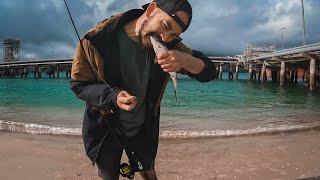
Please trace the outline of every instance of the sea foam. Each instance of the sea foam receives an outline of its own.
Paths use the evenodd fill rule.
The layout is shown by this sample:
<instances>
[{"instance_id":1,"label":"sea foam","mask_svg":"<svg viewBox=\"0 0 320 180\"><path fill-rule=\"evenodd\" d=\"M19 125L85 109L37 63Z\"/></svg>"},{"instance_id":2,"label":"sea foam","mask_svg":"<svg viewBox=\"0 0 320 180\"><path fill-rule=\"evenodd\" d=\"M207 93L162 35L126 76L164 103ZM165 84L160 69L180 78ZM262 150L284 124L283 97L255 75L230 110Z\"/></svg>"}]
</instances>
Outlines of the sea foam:
<instances>
[{"instance_id":1,"label":"sea foam","mask_svg":"<svg viewBox=\"0 0 320 180\"><path fill-rule=\"evenodd\" d=\"M311 130L320 130L320 125L313 125L306 126L302 125L285 125L273 127L258 127L250 129L246 129L242 130L241 129L227 130L229 129L223 130L219 129L215 130L205 131L181 130L167 131L169 130L160 130L160 137L165 138L190 138L213 137L223 137L259 135L274 134L285 132L297 132ZM17 132L36 134L43 134L66 135L81 135L81 128L77 128L57 127L45 125L31 123L27 123L8 121L4 121L0 120L0 131Z\"/></svg>"}]
</instances>

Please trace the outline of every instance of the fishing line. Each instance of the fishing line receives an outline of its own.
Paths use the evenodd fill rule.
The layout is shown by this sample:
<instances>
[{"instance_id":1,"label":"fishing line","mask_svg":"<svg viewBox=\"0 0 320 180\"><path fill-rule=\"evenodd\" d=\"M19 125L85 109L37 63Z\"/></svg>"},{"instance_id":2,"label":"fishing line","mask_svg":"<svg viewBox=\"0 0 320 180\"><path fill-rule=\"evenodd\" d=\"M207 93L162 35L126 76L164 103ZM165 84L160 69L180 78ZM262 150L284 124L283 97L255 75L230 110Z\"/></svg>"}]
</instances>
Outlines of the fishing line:
<instances>
[{"instance_id":1,"label":"fishing line","mask_svg":"<svg viewBox=\"0 0 320 180\"><path fill-rule=\"evenodd\" d=\"M113 90L106 82L99 73L90 62L89 59L86 54L82 43L79 35L75 25L69 9L67 4L66 0L63 0L67 9L68 13L72 23L74 29L77 35L81 48L80 50L82 54L83 54L90 65L91 67L99 77L111 91L111 93L114 92ZM105 119L108 125L110 130L114 136L119 145L122 149L124 149L122 145L114 132L111 127L111 126L106 117L103 113L101 113L102 115Z\"/></svg>"},{"instance_id":2,"label":"fishing line","mask_svg":"<svg viewBox=\"0 0 320 180\"><path fill-rule=\"evenodd\" d=\"M107 86L112 92L111 92L112 94L113 90L106 82L94 67L89 60L89 59L86 54L82 43L79 35L75 25L69 9L67 4L66 0L63 0L67 9L69 16L71 20L71 22L76 33L78 39L80 43L81 48L81 52L85 57L86 59L89 63L91 67L99 77Z\"/></svg>"},{"instance_id":3,"label":"fishing line","mask_svg":"<svg viewBox=\"0 0 320 180\"><path fill-rule=\"evenodd\" d=\"M99 73L94 67L89 60L89 59L85 52L84 48L77 30L75 26L74 22L67 4L66 0L64 0L64 2L68 12L70 18L74 29L77 35L81 48L80 50L82 54L83 54L93 70L94 70L97 75L105 84L111 91L111 93L115 91L106 83L106 82ZM132 179L134 178L135 170L133 170L131 166L125 163L124 163L120 165L120 174L124 177L128 177L126 178ZM132 162L131 163L132 159L134 163L135 163L139 170L143 171L143 166L141 162L135 153L136 152L131 152L130 156L129 154L128 156L130 165ZM126 149L122 146L122 145L112 128L104 113L102 111L101 113L102 115L105 120L106 121L109 128L115 139L119 145L122 150ZM149 56L149 48L148 51L148 55L146 56ZM103 136L106 137L106 136L107 135ZM131 161L130 159L131 157Z\"/></svg>"}]
</instances>

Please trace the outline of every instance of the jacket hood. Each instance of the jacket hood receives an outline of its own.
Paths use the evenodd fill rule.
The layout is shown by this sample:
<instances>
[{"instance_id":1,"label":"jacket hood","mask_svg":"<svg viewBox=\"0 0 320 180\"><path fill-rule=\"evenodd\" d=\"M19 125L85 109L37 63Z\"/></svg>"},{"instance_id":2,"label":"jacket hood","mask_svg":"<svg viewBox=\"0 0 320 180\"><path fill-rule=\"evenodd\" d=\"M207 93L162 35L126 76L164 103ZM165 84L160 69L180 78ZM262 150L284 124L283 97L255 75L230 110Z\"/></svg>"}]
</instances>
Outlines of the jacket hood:
<instances>
[{"instance_id":1,"label":"jacket hood","mask_svg":"<svg viewBox=\"0 0 320 180\"><path fill-rule=\"evenodd\" d=\"M84 37L89 40L92 39L98 39L94 37L96 36L99 36L105 32L108 31L116 31L121 27L123 26L128 22L138 18L145 12L145 10L139 9L133 9L126 12L115 15L102 21L97 23L96 26L91 29L86 33Z\"/></svg>"}]
</instances>

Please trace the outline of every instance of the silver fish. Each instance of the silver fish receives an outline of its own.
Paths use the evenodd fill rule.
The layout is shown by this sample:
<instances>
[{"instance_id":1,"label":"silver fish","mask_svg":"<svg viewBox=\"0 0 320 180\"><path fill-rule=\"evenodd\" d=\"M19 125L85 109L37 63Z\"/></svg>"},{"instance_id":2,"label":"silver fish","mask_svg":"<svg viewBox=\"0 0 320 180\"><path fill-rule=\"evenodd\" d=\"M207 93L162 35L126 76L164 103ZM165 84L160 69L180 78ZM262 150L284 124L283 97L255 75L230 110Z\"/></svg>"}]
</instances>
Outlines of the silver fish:
<instances>
[{"instance_id":1,"label":"silver fish","mask_svg":"<svg viewBox=\"0 0 320 180\"><path fill-rule=\"evenodd\" d=\"M163 51L167 51L168 50L167 48L162 42L158 41L155 37L151 36L150 35L150 39L153 46L154 52L155 50L156 55L161 52ZM175 72L169 72L169 74L173 82L173 84L175 89L174 93L175 92L176 101L178 100L177 95L177 73ZM157 62L157 58L156 56L155 63Z\"/></svg>"}]
</instances>

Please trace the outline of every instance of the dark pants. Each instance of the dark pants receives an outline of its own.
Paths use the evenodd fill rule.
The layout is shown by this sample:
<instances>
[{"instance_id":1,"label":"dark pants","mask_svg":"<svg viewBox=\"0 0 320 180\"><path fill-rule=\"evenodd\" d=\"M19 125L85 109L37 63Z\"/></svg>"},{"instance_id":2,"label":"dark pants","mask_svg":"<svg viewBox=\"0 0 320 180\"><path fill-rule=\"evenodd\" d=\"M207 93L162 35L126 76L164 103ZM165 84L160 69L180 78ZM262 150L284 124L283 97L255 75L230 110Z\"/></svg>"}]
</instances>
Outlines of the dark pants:
<instances>
[{"instance_id":1,"label":"dark pants","mask_svg":"<svg viewBox=\"0 0 320 180\"><path fill-rule=\"evenodd\" d=\"M145 130L141 130L136 136L130 137L122 136L115 134L122 145L120 146L112 132L109 132L108 137L104 141L100 149L98 157L96 163L98 167L99 176L106 180L113 180L119 178L120 167L120 163L123 151L122 146L125 150L128 157L130 159L130 153L134 152L143 166L143 171L148 171L154 168L155 157L152 154L150 143L150 141L144 134ZM130 160L131 162L135 160ZM133 166L135 165L130 165Z\"/></svg>"}]
</instances>

